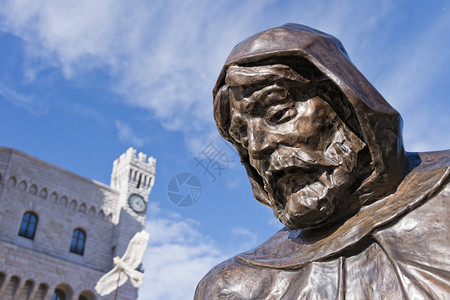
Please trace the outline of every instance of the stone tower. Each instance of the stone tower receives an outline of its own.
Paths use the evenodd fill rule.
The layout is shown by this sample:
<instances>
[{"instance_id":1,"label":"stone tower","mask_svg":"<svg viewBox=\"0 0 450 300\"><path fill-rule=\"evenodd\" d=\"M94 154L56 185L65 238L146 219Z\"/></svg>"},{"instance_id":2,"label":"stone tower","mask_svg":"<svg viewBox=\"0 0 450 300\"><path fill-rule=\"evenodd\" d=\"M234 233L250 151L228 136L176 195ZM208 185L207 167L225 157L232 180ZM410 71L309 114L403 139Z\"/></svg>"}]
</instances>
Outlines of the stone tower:
<instances>
[{"instance_id":1,"label":"stone tower","mask_svg":"<svg viewBox=\"0 0 450 300\"><path fill-rule=\"evenodd\" d=\"M116 220L118 224L115 229L115 237L116 245L114 251L114 255L123 255L128 242L135 233L143 229L145 225L146 211L149 195L154 183L156 161L152 156L147 159L147 155L141 152L137 155L137 151L131 147L115 161L114 160L110 186L120 193L116 215L120 219Z\"/></svg>"},{"instance_id":2,"label":"stone tower","mask_svg":"<svg viewBox=\"0 0 450 300\"><path fill-rule=\"evenodd\" d=\"M131 237L145 227L146 211L149 193L154 183L156 161L130 148L114 162L110 186L78 175L21 152L14 149L0 147L0 299L49 300L56 295L64 295L65 299L89 300L112 299L111 294L105 298L97 295L94 288L97 281L113 267L113 256L123 255ZM120 300L136 300L139 291L128 282L120 287Z\"/></svg>"}]
</instances>

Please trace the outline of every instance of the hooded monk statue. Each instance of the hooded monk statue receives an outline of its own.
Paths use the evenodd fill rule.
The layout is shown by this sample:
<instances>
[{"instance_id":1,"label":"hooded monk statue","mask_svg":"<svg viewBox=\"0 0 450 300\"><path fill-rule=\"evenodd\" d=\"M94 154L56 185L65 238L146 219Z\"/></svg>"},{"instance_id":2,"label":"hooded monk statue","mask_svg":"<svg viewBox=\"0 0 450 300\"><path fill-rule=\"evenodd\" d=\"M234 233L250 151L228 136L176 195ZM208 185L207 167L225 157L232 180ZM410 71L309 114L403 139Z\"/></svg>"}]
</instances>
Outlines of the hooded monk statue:
<instances>
[{"instance_id":1,"label":"hooded monk statue","mask_svg":"<svg viewBox=\"0 0 450 300\"><path fill-rule=\"evenodd\" d=\"M228 57L213 91L215 120L220 134L237 149L250 181L256 200L269 207L285 227L260 246L217 265L198 284L194 299L450 299L450 247L448 210L450 197L449 176L450 151L423 153L405 153L401 134L402 118L353 65L339 40L328 34L299 24L288 24L253 35L237 45Z\"/></svg>"}]
</instances>

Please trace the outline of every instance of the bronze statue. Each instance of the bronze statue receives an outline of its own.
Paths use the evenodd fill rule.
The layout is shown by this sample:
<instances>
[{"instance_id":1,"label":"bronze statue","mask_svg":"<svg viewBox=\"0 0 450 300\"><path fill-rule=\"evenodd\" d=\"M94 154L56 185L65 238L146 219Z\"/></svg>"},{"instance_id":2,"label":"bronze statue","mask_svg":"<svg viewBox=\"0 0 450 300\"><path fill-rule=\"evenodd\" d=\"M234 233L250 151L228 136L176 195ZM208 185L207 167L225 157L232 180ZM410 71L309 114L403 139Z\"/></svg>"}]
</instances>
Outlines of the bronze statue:
<instances>
[{"instance_id":1,"label":"bronze statue","mask_svg":"<svg viewBox=\"0 0 450 300\"><path fill-rule=\"evenodd\" d=\"M238 255L214 267L198 285L194 299L450 299L450 259L448 227L450 152L414 153L405 152L401 136L402 118L356 68L351 62L343 46L335 37L302 25L287 24L252 36L236 46L228 57L214 89L214 115L220 134L235 146L246 169L256 199L273 210L274 214L286 227L255 249Z\"/></svg>"}]
</instances>

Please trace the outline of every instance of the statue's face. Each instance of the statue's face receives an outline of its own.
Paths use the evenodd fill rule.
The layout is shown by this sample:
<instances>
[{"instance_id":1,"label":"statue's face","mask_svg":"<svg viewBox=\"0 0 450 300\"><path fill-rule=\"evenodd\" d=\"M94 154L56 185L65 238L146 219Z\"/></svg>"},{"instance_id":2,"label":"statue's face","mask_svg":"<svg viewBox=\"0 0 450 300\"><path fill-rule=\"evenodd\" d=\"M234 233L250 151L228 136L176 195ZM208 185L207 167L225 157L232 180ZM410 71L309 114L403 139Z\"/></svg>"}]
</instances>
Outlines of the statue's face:
<instances>
[{"instance_id":1,"label":"statue's face","mask_svg":"<svg viewBox=\"0 0 450 300\"><path fill-rule=\"evenodd\" d=\"M291 229L312 227L325 221L342 205L338 202L350 197L356 178L354 174L358 161L358 153L366 146L344 123L332 108L304 78L303 82L297 79L293 80L284 67L280 70L275 70L278 76L273 76L273 68L278 69L280 65L258 67L236 67L228 71L227 82L231 87L231 125L229 131L235 142L248 151L249 163L261 177L264 187L276 216Z\"/></svg>"}]
</instances>

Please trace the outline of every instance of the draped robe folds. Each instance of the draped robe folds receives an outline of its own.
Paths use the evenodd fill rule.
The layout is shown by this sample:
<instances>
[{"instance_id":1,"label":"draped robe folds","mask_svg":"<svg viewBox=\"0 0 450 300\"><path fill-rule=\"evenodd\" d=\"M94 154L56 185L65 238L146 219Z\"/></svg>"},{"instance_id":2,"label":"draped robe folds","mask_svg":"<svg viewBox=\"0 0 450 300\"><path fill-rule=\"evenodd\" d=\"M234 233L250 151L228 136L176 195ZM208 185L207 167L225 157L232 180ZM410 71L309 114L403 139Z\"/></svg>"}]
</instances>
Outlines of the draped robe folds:
<instances>
[{"instance_id":1,"label":"draped robe folds","mask_svg":"<svg viewBox=\"0 0 450 300\"><path fill-rule=\"evenodd\" d=\"M230 52L213 91L215 120L221 135L236 146L229 132L231 111L230 100L226 93L228 69L233 66L254 66L284 64L299 72L318 71L337 87L341 95L337 95L333 108L347 125L352 124L352 128L368 147L373 173L361 183L357 190L362 207L340 223L318 229L300 230L283 229L257 248L238 255L214 267L198 284L194 298L198 300L225 299L401 299L450 299L450 248L448 208L450 204L450 151L422 153L405 153L401 136L402 124L401 116L354 66L340 41L333 36L300 24L286 24L254 35L240 43ZM250 180L256 200L267 206L271 203L261 177L250 163L248 151L244 146L237 148Z\"/></svg>"},{"instance_id":2,"label":"draped robe folds","mask_svg":"<svg viewBox=\"0 0 450 300\"><path fill-rule=\"evenodd\" d=\"M450 292L450 270L448 266L450 259L449 224L448 211L450 195L449 175L450 171L450 151L420 154L421 163L408 174L395 193L364 208L325 238L315 241L309 241L302 236L301 231L283 229L259 247L223 262L211 270L198 285L194 299L375 299L448 299Z\"/></svg>"}]
</instances>

